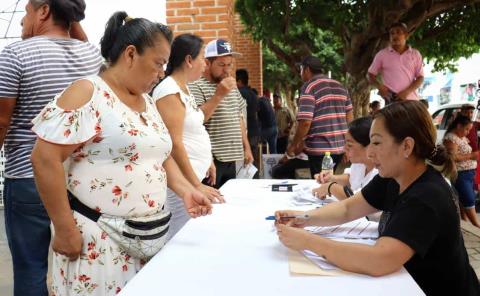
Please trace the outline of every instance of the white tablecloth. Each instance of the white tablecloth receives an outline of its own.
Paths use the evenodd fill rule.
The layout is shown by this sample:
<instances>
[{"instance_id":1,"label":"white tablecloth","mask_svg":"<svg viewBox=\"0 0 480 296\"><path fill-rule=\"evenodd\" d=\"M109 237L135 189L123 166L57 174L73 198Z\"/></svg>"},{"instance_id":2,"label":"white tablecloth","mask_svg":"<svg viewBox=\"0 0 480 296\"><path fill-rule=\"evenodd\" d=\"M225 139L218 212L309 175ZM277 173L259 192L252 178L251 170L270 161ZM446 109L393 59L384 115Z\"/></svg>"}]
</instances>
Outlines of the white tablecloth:
<instances>
[{"instance_id":1,"label":"white tablecloth","mask_svg":"<svg viewBox=\"0 0 480 296\"><path fill-rule=\"evenodd\" d=\"M425 295L405 269L390 275L376 278L354 274L342 276L307 276L291 275L288 266L287 249L278 240L271 221L266 221L265 217L273 214L275 210L292 207L290 201L292 193L271 192L269 184L279 182L275 180L231 180L223 186L221 190L227 200L227 204L215 205L211 216L190 220L185 226L127 285L120 294L124 296L151 295L225 296L268 295L282 296L303 295L391 295ZM292 180L291 183L306 184L313 181Z\"/></svg>"}]
</instances>

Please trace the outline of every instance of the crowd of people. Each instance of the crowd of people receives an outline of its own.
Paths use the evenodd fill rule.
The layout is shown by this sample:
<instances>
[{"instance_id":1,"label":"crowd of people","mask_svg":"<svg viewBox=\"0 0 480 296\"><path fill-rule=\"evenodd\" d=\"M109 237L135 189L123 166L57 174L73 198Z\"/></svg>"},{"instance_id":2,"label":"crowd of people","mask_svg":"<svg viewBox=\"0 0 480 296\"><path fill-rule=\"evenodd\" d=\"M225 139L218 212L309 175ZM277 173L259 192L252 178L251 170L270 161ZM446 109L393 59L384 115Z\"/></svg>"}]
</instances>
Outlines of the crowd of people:
<instances>
[{"instance_id":1,"label":"crowd of people","mask_svg":"<svg viewBox=\"0 0 480 296\"><path fill-rule=\"evenodd\" d=\"M325 69L319 57L307 56L300 63L300 77L304 83L299 92L298 112L292 112L280 95L266 92L261 96L249 84L249 72L239 68L233 77L234 59L238 54L227 40L217 39L206 43L194 33L175 36L167 26L141 18L130 18L126 12L115 12L107 22L99 50L89 42L79 23L85 17L84 0L57 1L29 0L22 23L22 40L5 47L0 57L0 146L4 145L7 160L5 168L5 226L13 263L15 295L48 295L47 276L49 247L53 249L51 292L55 295L116 295L151 257L191 219L212 214L212 204L227 202L218 188L236 176L238 164L259 163L262 151L258 146L263 142L271 153L284 154L271 174L276 178L295 178L295 169L307 168L320 185L312 193L320 199L333 194L340 201L308 212L308 219L290 218L302 212L283 210L276 212L278 239L289 248L311 250L345 270L377 276L389 274L405 266L427 295L441 295L448 290L464 295L478 295L480 289L474 272L469 263L459 225L460 217L479 227L475 211L474 178L477 166L478 144L470 106L465 106L449 127L442 146L436 144L435 128L424 105L418 102L416 90L423 82L423 65L420 53L407 45L409 30L402 22L389 27L390 45L378 53L368 71L368 79L384 99L386 107L382 109L379 102L372 102L369 116L354 119L350 94L342 83L324 75ZM348 244L324 239L301 229L306 226L341 224L367 215L378 220L380 237L373 246ZM322 161L327 153L331 155L336 166L349 160L351 167L343 174L322 173ZM457 212L454 191L442 174L450 176L460 200L461 216ZM141 241L149 241L148 252Z\"/></svg>"}]
</instances>

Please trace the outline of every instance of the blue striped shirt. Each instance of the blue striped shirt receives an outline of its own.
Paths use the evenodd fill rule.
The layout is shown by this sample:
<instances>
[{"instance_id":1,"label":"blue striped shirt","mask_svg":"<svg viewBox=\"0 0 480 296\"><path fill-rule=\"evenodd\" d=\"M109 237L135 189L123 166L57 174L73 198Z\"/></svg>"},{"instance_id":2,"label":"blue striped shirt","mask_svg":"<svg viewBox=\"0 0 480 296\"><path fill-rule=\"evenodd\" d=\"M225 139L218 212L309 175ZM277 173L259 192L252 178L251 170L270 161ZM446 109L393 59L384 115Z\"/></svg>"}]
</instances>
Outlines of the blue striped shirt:
<instances>
[{"instance_id":1,"label":"blue striped shirt","mask_svg":"<svg viewBox=\"0 0 480 296\"><path fill-rule=\"evenodd\" d=\"M30 161L31 152L37 136L31 131L32 125L31 121L55 95L62 91L74 81L89 75L97 74L102 61L99 50L89 43L73 39L66 39L39 36L13 43L5 47L0 56L0 98L16 98L16 103L4 144L6 157L5 176L9 178L33 178L33 173Z\"/></svg>"}]
</instances>

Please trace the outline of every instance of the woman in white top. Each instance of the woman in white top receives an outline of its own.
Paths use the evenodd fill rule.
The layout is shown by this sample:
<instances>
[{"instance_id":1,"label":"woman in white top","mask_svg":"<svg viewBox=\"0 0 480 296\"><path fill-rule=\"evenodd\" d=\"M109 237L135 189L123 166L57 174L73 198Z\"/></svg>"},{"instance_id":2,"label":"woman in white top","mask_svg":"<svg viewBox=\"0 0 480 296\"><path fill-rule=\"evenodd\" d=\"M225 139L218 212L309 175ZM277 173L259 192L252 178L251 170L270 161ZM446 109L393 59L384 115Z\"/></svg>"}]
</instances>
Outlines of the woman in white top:
<instances>
[{"instance_id":1,"label":"woman in white top","mask_svg":"<svg viewBox=\"0 0 480 296\"><path fill-rule=\"evenodd\" d=\"M201 183L203 179L208 176L210 185L214 185L215 179L215 167L212 161L211 145L209 136L204 126L204 114L196 105L194 97L190 95L187 84L200 78L205 68L205 63L203 45L203 40L199 37L192 34L183 34L176 37L173 42L166 72L167 77L154 89L153 96L158 110L169 131L173 143L172 155L184 175L194 187L204 193L213 202L225 202L219 190ZM172 214L172 218L170 223L169 238L173 237L189 219L189 214L185 211L182 201L173 191L169 190L167 194L167 205Z\"/></svg>"},{"instance_id":2,"label":"woman in white top","mask_svg":"<svg viewBox=\"0 0 480 296\"><path fill-rule=\"evenodd\" d=\"M346 137L345 151L352 164L348 173L340 175L331 175L330 173L322 172L314 176L321 185L321 186L313 190L313 194L322 200L328 195L334 195L337 199L342 200L347 198L357 192L372 180L378 173L371 159L367 158L367 148L370 143L369 133L372 122L372 117L362 117L351 122Z\"/></svg>"},{"instance_id":3,"label":"woman in white top","mask_svg":"<svg viewBox=\"0 0 480 296\"><path fill-rule=\"evenodd\" d=\"M459 114L450 125L448 128L443 140L446 148L454 157L455 162L458 174L453 184L458 193L461 206L461 211L462 219L464 220L468 217L472 224L480 228L475 209L475 194L473 189L473 185L477 164L478 152L472 152L472 149L468 142L467 136L473 124L471 120L467 117Z\"/></svg>"}]
</instances>

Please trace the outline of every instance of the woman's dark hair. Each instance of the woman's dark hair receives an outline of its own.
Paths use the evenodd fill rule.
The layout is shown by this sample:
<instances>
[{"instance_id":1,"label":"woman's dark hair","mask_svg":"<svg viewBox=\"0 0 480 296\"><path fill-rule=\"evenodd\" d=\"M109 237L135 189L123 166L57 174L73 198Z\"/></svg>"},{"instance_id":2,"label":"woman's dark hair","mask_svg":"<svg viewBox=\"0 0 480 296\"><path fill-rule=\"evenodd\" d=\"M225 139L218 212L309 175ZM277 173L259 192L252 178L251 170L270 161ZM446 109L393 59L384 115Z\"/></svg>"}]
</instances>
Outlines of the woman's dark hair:
<instances>
[{"instance_id":1,"label":"woman's dark hair","mask_svg":"<svg viewBox=\"0 0 480 296\"><path fill-rule=\"evenodd\" d=\"M361 144L362 146L367 147L370 143L370 137L369 135L372 122L372 117L368 116L364 117L358 118L352 121L349 125L349 127L348 131L355 141Z\"/></svg>"},{"instance_id":2,"label":"woman's dark hair","mask_svg":"<svg viewBox=\"0 0 480 296\"><path fill-rule=\"evenodd\" d=\"M110 65L115 64L121 53L130 45L134 45L139 54L142 54L145 49L153 46L158 34L163 35L170 44L172 40L172 32L168 27L162 24L153 22L143 18L129 18L126 12L120 11L113 14L107 22L104 34L100 42L102 55Z\"/></svg>"},{"instance_id":3,"label":"woman's dark hair","mask_svg":"<svg viewBox=\"0 0 480 296\"><path fill-rule=\"evenodd\" d=\"M420 159L429 160L430 163L436 166L442 166L441 172L448 176L455 176L455 165L453 157L446 149L443 145L436 145L436 129L433 123L430 115L422 103L415 101L402 101L391 104L380 110L374 115L374 119L383 119L386 129L395 140L398 143L402 142L405 138L409 137L413 138L415 142L413 151L413 155Z\"/></svg>"},{"instance_id":4,"label":"woman's dark hair","mask_svg":"<svg viewBox=\"0 0 480 296\"><path fill-rule=\"evenodd\" d=\"M67 28L69 27L72 22L79 22L85 18L85 11L86 5L84 0L29 0L35 10L44 5L48 5L54 21L58 24L60 24Z\"/></svg>"},{"instance_id":5,"label":"woman's dark hair","mask_svg":"<svg viewBox=\"0 0 480 296\"><path fill-rule=\"evenodd\" d=\"M461 125L463 127L467 125L472 123L471 119L468 117L461 114L457 114L457 115L453 121L451 122L446 131L446 133L448 133L455 129L458 125Z\"/></svg>"},{"instance_id":6,"label":"woman's dark hair","mask_svg":"<svg viewBox=\"0 0 480 296\"><path fill-rule=\"evenodd\" d=\"M176 37L173 41L171 48L171 52L168 63L167 68L165 72L166 76L170 75L185 62L185 58L190 55L194 59L198 57L203 46L203 41L200 37L193 34L186 33L188 34L182 34Z\"/></svg>"}]
</instances>

